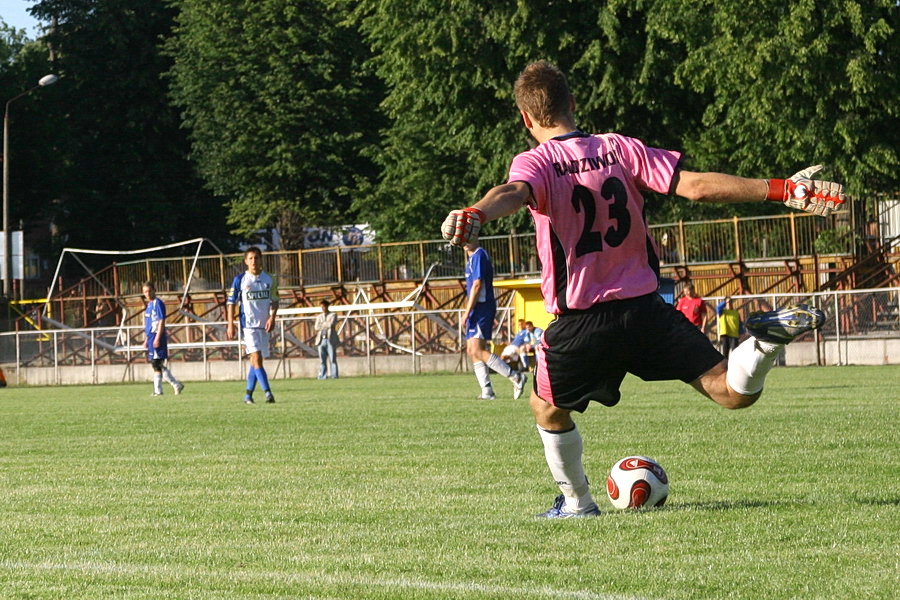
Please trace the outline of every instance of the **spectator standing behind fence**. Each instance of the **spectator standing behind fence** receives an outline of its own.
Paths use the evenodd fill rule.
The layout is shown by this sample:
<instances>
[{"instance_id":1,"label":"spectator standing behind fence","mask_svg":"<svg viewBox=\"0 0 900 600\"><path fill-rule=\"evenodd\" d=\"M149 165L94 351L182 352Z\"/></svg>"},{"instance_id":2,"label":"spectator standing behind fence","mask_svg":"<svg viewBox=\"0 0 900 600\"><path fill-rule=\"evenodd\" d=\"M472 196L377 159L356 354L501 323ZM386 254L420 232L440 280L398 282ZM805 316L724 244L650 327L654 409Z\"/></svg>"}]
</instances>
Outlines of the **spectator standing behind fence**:
<instances>
[{"instance_id":1,"label":"spectator standing behind fence","mask_svg":"<svg viewBox=\"0 0 900 600\"><path fill-rule=\"evenodd\" d=\"M316 319L314 326L317 335L318 349L321 364L318 379L327 379L328 367L329 360L331 367L331 378L338 379L338 365L336 359L336 348L339 342L336 329L337 315L329 310L330 304L329 300L321 300L322 313Z\"/></svg>"},{"instance_id":2,"label":"spectator standing behind fence","mask_svg":"<svg viewBox=\"0 0 900 600\"><path fill-rule=\"evenodd\" d=\"M705 332L707 328L707 319L710 308L708 304L703 299L697 295L695 288L692 284L687 284L683 290L683 294L676 303L676 309L682 313L691 323L698 327L701 331Z\"/></svg>"},{"instance_id":3,"label":"spectator standing behind fence","mask_svg":"<svg viewBox=\"0 0 900 600\"><path fill-rule=\"evenodd\" d=\"M168 352L167 347L166 316L165 304L156 296L155 285L149 281L142 285L142 293L147 301L144 314L145 344L147 351L147 356L154 373L152 396L163 396L163 379L172 385L175 394L179 395L185 386L178 381L167 367Z\"/></svg>"},{"instance_id":4,"label":"spectator standing behind fence","mask_svg":"<svg viewBox=\"0 0 900 600\"><path fill-rule=\"evenodd\" d=\"M724 300L717 304L716 308L717 322L717 333L719 340L720 350L727 360L729 356L730 352L738 346L743 326L740 317L739 311L733 308L733 300L727 296Z\"/></svg>"}]
</instances>

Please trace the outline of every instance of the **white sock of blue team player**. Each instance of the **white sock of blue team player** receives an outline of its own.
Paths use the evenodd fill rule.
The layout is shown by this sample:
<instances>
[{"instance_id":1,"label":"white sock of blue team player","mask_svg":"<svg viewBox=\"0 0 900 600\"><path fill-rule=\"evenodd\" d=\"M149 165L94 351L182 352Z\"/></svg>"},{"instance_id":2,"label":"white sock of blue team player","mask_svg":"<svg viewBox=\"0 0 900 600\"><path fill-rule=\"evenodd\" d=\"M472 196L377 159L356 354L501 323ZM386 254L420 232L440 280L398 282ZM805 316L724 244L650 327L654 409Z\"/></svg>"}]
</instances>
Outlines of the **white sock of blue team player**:
<instances>
[{"instance_id":1,"label":"white sock of blue team player","mask_svg":"<svg viewBox=\"0 0 900 600\"><path fill-rule=\"evenodd\" d=\"M763 389L766 376L773 367L784 348L784 344L779 344L758 340L754 337L750 337L729 353L726 380L729 387L736 392L748 396L756 394Z\"/></svg>"},{"instance_id":2,"label":"white sock of blue team player","mask_svg":"<svg viewBox=\"0 0 900 600\"><path fill-rule=\"evenodd\" d=\"M158 372L154 372L153 383L154 395L163 395L163 390L162 385L163 377L162 373Z\"/></svg>"},{"instance_id":3,"label":"white sock of blue team player","mask_svg":"<svg viewBox=\"0 0 900 600\"><path fill-rule=\"evenodd\" d=\"M490 373L487 365L483 361L473 362L473 370L477 380L482 389L481 396L483 398L488 398L494 396L494 393L490 379Z\"/></svg>"},{"instance_id":4,"label":"white sock of blue team player","mask_svg":"<svg viewBox=\"0 0 900 600\"><path fill-rule=\"evenodd\" d=\"M164 367L161 374L162 378L166 381L177 391L180 385L180 383L174 376L168 368Z\"/></svg>"},{"instance_id":5,"label":"white sock of blue team player","mask_svg":"<svg viewBox=\"0 0 900 600\"><path fill-rule=\"evenodd\" d=\"M488 367L502 376L508 378L513 378L514 372L508 364L495 354L491 354L487 362Z\"/></svg>"},{"instance_id":6,"label":"white sock of blue team player","mask_svg":"<svg viewBox=\"0 0 900 600\"><path fill-rule=\"evenodd\" d=\"M590 491L588 481L584 472L582 460L583 444L580 433L576 426L566 431L548 431L538 426L537 428L544 446L545 457L552 476L565 498L565 511L573 513L580 513L585 511L595 504Z\"/></svg>"}]
</instances>

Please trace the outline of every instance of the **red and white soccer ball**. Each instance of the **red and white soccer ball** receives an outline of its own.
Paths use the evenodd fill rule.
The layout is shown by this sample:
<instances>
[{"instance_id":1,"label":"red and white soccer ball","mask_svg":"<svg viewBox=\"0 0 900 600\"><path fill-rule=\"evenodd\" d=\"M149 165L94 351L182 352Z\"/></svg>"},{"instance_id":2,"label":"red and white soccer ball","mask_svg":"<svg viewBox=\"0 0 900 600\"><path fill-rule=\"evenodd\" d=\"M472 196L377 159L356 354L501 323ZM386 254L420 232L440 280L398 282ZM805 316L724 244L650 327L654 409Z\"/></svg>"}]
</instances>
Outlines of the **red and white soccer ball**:
<instances>
[{"instance_id":1,"label":"red and white soccer ball","mask_svg":"<svg viewBox=\"0 0 900 600\"><path fill-rule=\"evenodd\" d=\"M662 466L652 459L641 456L631 456L622 459L615 463L612 468L607 480L607 490L610 501L615 508L622 509L628 509L647 508L661 506L665 503L669 492L668 477Z\"/></svg>"}]
</instances>

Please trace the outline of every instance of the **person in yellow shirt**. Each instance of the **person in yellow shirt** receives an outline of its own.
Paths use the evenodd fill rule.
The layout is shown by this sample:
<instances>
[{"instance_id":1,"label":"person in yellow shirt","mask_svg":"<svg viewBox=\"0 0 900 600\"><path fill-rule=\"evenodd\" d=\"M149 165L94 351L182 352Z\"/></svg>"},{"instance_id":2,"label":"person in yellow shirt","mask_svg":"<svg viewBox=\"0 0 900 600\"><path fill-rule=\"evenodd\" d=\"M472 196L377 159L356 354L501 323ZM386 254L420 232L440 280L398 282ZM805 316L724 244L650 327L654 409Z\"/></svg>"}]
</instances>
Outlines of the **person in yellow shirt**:
<instances>
[{"instance_id":1,"label":"person in yellow shirt","mask_svg":"<svg viewBox=\"0 0 900 600\"><path fill-rule=\"evenodd\" d=\"M727 359L731 351L738 346L743 327L741 320L739 311L733 308L733 298L727 297L716 306L717 322L717 332L721 352Z\"/></svg>"}]
</instances>

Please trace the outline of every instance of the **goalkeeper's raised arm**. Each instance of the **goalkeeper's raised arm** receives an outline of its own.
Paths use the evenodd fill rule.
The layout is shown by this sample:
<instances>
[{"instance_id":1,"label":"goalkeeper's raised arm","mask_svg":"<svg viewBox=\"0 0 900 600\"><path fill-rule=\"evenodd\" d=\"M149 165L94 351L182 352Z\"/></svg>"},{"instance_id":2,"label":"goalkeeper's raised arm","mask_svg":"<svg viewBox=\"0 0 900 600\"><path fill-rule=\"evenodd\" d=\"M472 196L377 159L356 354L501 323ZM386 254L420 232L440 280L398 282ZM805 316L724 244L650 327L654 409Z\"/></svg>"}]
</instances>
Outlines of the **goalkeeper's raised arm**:
<instances>
[{"instance_id":1,"label":"goalkeeper's raised arm","mask_svg":"<svg viewBox=\"0 0 900 600\"><path fill-rule=\"evenodd\" d=\"M696 201L726 203L769 201L781 202L793 208L826 217L834 210L839 209L846 199L842 185L831 181L811 180L811 176L823 168L820 164L800 171L788 179L751 179L719 173L701 173L686 171L676 172L674 190L677 195Z\"/></svg>"}]
</instances>

